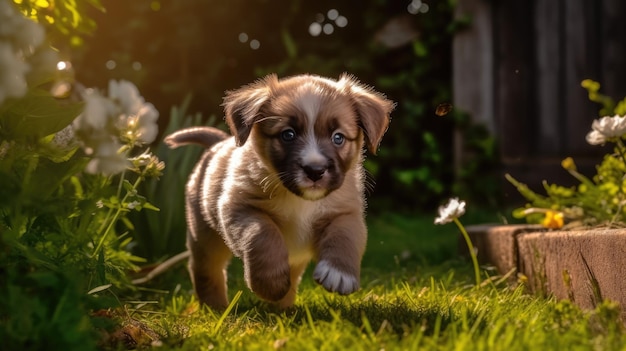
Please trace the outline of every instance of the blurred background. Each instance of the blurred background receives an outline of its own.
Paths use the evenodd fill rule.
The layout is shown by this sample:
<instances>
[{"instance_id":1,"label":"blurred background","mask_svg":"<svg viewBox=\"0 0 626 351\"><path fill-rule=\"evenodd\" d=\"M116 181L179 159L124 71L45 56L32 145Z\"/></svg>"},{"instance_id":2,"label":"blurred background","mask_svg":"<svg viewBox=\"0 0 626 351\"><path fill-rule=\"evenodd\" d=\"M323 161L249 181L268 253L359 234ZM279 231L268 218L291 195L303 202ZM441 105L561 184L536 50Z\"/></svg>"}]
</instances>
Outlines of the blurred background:
<instances>
[{"instance_id":1,"label":"blurred background","mask_svg":"<svg viewBox=\"0 0 626 351\"><path fill-rule=\"evenodd\" d=\"M254 0L212 1L183 0L179 1L139 0L130 2L103 0L104 12L91 7L89 15L98 26L71 54L77 81L86 86L106 87L109 79L126 79L135 83L146 100L153 103L161 113L160 121L162 132L168 123L170 107L181 104L188 95L192 96L186 111L191 114L201 113L204 120L223 128L221 101L225 91L238 88L270 73L276 73L280 76L308 73L337 78L342 72L349 72L399 103L392 116L392 124L382 143L379 155L367 157L367 167L377 183L370 202L371 211L390 207L407 210L434 209L440 198L448 195L455 180L452 146L455 129L464 118L453 112L443 117L435 114L438 104L451 102L451 45L457 22L453 20L453 3L446 1L367 1L363 2Z\"/></svg>"},{"instance_id":2,"label":"blurred background","mask_svg":"<svg viewBox=\"0 0 626 351\"><path fill-rule=\"evenodd\" d=\"M622 0L543 0L521 1L462 0L372 0L355 2L286 0L132 0L88 0L84 2L38 0L28 2L38 9L43 23L47 12L55 11L51 37L63 60L71 61L73 79L85 86L106 88L109 79L126 79L136 84L142 95L160 111L161 136L187 124L208 124L224 128L220 104L225 91L237 88L272 72L282 76L306 73L335 77L347 71L398 103L378 156L367 156L366 167L377 184L369 196L369 214L388 212L434 215L438 205L451 196L460 196L472 206L490 211L524 203L514 188L503 179L506 172L539 191L543 180L566 185L575 181L560 167L560 160L571 155L583 173L592 171L606 149L586 145L585 137L600 108L580 85L585 78L601 82L601 92L618 100L626 96L626 20L626 3ZM182 185L200 150L171 152L158 143L153 146L168 166L160 184L148 184L149 197L162 211L139 220L139 236L182 228ZM157 253L173 245L183 248L179 236L165 234L164 247L148 250Z\"/></svg>"}]
</instances>

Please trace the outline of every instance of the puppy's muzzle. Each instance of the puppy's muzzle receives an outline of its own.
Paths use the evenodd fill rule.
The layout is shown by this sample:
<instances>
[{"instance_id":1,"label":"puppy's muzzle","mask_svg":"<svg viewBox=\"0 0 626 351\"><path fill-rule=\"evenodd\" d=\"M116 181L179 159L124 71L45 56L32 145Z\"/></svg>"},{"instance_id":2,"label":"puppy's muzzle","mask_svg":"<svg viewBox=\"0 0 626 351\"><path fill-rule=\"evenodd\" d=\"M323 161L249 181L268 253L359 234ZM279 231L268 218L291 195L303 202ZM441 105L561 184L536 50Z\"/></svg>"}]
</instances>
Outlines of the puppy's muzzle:
<instances>
[{"instance_id":1,"label":"puppy's muzzle","mask_svg":"<svg viewBox=\"0 0 626 351\"><path fill-rule=\"evenodd\" d=\"M306 175L311 181L315 182L323 178L324 175L328 169L328 165L326 164L310 164L308 165L303 165L302 168Z\"/></svg>"}]
</instances>

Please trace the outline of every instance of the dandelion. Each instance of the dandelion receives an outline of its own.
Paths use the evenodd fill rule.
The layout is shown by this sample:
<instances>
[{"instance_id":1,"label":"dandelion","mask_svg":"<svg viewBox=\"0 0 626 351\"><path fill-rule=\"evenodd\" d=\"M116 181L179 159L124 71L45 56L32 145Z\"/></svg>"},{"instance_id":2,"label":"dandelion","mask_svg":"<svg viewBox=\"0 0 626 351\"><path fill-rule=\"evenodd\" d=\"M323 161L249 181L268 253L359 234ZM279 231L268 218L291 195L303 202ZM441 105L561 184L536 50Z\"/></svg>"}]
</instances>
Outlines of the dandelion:
<instances>
[{"instance_id":1,"label":"dandelion","mask_svg":"<svg viewBox=\"0 0 626 351\"><path fill-rule=\"evenodd\" d=\"M606 116L592 122L592 131L587 134L586 139L589 144L594 145L600 145L604 144L608 141L614 141L619 140L622 136L626 134L626 119L618 114L612 117Z\"/></svg>"},{"instance_id":2,"label":"dandelion","mask_svg":"<svg viewBox=\"0 0 626 351\"><path fill-rule=\"evenodd\" d=\"M454 222L462 234L466 242L473 265L475 277L476 286L479 286L481 281L479 266L475 249L466 230L458 218L465 213L465 207L466 203L456 198L451 198L445 206L440 206L438 211L439 217L436 218L434 223L442 225L447 223Z\"/></svg>"},{"instance_id":3,"label":"dandelion","mask_svg":"<svg viewBox=\"0 0 626 351\"><path fill-rule=\"evenodd\" d=\"M465 213L465 202L461 201L457 198L451 198L448 203L444 206L439 207L439 217L435 219L435 224L444 224L452 222L455 219L461 216Z\"/></svg>"}]
</instances>

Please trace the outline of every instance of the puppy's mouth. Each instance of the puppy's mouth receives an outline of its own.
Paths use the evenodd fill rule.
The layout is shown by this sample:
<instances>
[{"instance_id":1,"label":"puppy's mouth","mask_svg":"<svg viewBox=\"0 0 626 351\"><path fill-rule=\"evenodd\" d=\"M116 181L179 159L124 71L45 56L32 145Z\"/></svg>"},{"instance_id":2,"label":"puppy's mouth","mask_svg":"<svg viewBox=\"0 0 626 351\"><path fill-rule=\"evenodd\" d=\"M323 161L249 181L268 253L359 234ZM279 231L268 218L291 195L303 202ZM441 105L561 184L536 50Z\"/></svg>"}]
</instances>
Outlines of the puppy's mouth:
<instances>
[{"instance_id":1,"label":"puppy's mouth","mask_svg":"<svg viewBox=\"0 0 626 351\"><path fill-rule=\"evenodd\" d=\"M341 185L343 177L338 173L331 163L330 165L297 165L291 172L292 176L285 179L284 185L293 193L307 200L312 201L322 199L335 190Z\"/></svg>"}]
</instances>

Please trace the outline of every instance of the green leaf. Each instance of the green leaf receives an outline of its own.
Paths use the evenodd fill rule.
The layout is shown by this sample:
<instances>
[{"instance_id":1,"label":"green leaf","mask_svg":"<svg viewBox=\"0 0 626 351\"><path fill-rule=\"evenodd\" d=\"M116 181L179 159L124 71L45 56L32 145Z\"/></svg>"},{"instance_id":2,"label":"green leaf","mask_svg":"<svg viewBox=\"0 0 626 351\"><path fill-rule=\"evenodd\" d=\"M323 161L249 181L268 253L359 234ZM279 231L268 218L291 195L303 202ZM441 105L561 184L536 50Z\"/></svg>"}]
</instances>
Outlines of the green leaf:
<instances>
[{"instance_id":1,"label":"green leaf","mask_svg":"<svg viewBox=\"0 0 626 351\"><path fill-rule=\"evenodd\" d=\"M126 179L124 179L122 184L125 190L130 193L135 193L136 191L136 190L130 182Z\"/></svg>"},{"instance_id":2,"label":"green leaf","mask_svg":"<svg viewBox=\"0 0 626 351\"><path fill-rule=\"evenodd\" d=\"M297 56L297 46L291 35L287 29L283 28L281 32L281 37L289 58L296 58Z\"/></svg>"},{"instance_id":3,"label":"green leaf","mask_svg":"<svg viewBox=\"0 0 626 351\"><path fill-rule=\"evenodd\" d=\"M143 204L143 208L155 211L160 211L160 209L152 204L148 202L146 202Z\"/></svg>"},{"instance_id":4,"label":"green leaf","mask_svg":"<svg viewBox=\"0 0 626 351\"><path fill-rule=\"evenodd\" d=\"M120 219L128 229L133 230L134 230L134 226L132 222L126 217L121 217Z\"/></svg>"},{"instance_id":5,"label":"green leaf","mask_svg":"<svg viewBox=\"0 0 626 351\"><path fill-rule=\"evenodd\" d=\"M428 48L422 41L416 40L413 43L413 50L416 56L421 57L426 57L428 54Z\"/></svg>"},{"instance_id":6,"label":"green leaf","mask_svg":"<svg viewBox=\"0 0 626 351\"><path fill-rule=\"evenodd\" d=\"M7 100L0 111L0 130L3 137L9 140L20 139L39 139L59 131L69 125L81 112L83 108L83 104L60 102L47 93L35 92L30 91L24 98L18 99Z\"/></svg>"}]
</instances>

